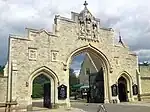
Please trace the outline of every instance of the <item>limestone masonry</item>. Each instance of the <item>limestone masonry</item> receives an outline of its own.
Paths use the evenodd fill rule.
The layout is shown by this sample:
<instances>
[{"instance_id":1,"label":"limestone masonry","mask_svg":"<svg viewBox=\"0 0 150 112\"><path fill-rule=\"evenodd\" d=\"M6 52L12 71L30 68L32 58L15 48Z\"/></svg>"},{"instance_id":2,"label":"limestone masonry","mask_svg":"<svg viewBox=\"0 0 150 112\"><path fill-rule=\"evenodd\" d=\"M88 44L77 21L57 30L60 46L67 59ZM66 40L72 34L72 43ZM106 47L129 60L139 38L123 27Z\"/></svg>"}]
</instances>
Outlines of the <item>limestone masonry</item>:
<instances>
[{"instance_id":1,"label":"limestone masonry","mask_svg":"<svg viewBox=\"0 0 150 112\"><path fill-rule=\"evenodd\" d=\"M130 51L128 47L121 42L117 43L114 43L114 33L113 29L109 28L102 28L100 24L100 20L94 17L85 4L85 8L79 13L71 12L71 19L63 17L56 15L54 19L53 30L51 33L43 29L39 30L27 28L25 29L29 32L27 37L22 37L15 35L10 35L9 42L8 62L5 68L5 72L3 77L0 77L0 102L4 103L7 101L17 101L17 106L24 108L30 108L32 105L32 97L31 99L32 91L32 83L35 77L40 76L38 75L43 74L48 77L51 81L51 103L54 105L65 105L70 106L69 91L69 68L73 57L83 52L87 52L92 54L99 63L101 63L104 73L104 103L120 102L119 95L113 96L111 87L115 84L115 85L119 85L118 83L123 77L126 82L126 96L128 101L133 101L137 100L138 96L137 94L133 94L133 85L138 86L138 94L142 94L141 91L141 80L139 72L138 63L138 57L134 53ZM67 98L63 100L58 99L58 88L62 83L67 87ZM143 82L145 86L147 86L147 82ZM146 91L143 87L142 90Z\"/></svg>"}]
</instances>

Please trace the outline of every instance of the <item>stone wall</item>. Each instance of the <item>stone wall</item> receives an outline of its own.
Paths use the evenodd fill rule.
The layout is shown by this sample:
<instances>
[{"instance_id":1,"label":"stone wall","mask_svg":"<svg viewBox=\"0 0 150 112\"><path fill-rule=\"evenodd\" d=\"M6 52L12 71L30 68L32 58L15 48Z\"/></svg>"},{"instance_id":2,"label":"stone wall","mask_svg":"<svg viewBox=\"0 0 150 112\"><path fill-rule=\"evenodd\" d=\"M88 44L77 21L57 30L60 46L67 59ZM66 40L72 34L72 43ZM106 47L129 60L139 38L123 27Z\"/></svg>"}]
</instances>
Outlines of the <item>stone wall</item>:
<instances>
[{"instance_id":1,"label":"stone wall","mask_svg":"<svg viewBox=\"0 0 150 112\"><path fill-rule=\"evenodd\" d=\"M89 69L89 73L93 74L91 73L97 73L98 72L96 68L96 65L95 67L92 59L90 59L89 54L88 56L86 53L85 58L81 66L80 74L79 75L80 83L81 83L87 86L88 84L89 86L89 75L91 74L87 74L86 70Z\"/></svg>"},{"instance_id":2,"label":"stone wall","mask_svg":"<svg viewBox=\"0 0 150 112\"><path fill-rule=\"evenodd\" d=\"M114 32L109 28L99 28L99 25L96 34L95 32L96 38L88 36L82 37L80 33L79 23L71 19L59 16L55 16L55 31L51 33L44 30L40 30L28 29L28 37L20 37L11 35L10 42L9 53L9 57L11 65L8 65L9 67L12 66L13 86L13 92L12 90L14 100L17 98L18 103L26 106L32 103L31 100L31 94L32 78L37 74L41 72L45 72L52 77L55 83L54 85L55 103L62 104L62 103L69 104L69 89L67 89L67 99L63 100L59 100L57 96L58 92L57 87L62 84L63 84L69 87L69 71L70 63L75 55L79 54L87 50L92 53L96 55L101 55L101 61L106 65L105 68L106 73L105 78L105 92L106 100L108 100L108 94L111 101L111 91L110 89L112 84L116 83L117 80L123 72L127 74L127 78L131 78L129 87L131 88L133 83L137 83L136 79L137 57L131 53L128 48L121 45L117 46L113 44L114 36ZM132 89L130 89L130 96L132 99ZM82 13L79 15L84 15L86 14L81 14L85 11L81 11ZM91 26L92 32L93 30Z\"/></svg>"},{"instance_id":3,"label":"stone wall","mask_svg":"<svg viewBox=\"0 0 150 112\"><path fill-rule=\"evenodd\" d=\"M150 65L146 65L143 64L139 65L139 69L141 77L141 84L142 94L150 94L150 86L149 88L150 84Z\"/></svg>"},{"instance_id":4,"label":"stone wall","mask_svg":"<svg viewBox=\"0 0 150 112\"><path fill-rule=\"evenodd\" d=\"M150 96L150 78L148 79L142 77L141 80L141 82L142 94L149 94Z\"/></svg>"},{"instance_id":5,"label":"stone wall","mask_svg":"<svg viewBox=\"0 0 150 112\"><path fill-rule=\"evenodd\" d=\"M150 65L148 65L140 64L139 67L139 69L141 77L150 77Z\"/></svg>"},{"instance_id":6,"label":"stone wall","mask_svg":"<svg viewBox=\"0 0 150 112\"><path fill-rule=\"evenodd\" d=\"M5 77L1 76L0 79L0 103L5 103L6 102L7 88L7 77Z\"/></svg>"}]
</instances>

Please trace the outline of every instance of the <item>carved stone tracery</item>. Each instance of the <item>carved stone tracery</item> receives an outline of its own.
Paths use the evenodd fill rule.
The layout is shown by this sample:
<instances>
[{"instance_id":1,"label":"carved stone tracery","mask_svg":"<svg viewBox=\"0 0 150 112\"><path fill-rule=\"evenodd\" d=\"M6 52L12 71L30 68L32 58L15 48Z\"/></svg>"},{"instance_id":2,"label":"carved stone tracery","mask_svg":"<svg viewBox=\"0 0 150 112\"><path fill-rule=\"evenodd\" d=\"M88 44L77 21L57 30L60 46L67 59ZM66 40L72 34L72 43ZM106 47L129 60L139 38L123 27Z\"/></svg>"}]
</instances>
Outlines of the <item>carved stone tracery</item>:
<instances>
[{"instance_id":1,"label":"carved stone tracery","mask_svg":"<svg viewBox=\"0 0 150 112\"><path fill-rule=\"evenodd\" d=\"M90 40L88 39L93 40L98 40L98 27L97 23L95 19L86 7L85 8L81 13L80 13L78 18L79 28L79 37L83 39L84 38L85 39L87 39Z\"/></svg>"}]
</instances>

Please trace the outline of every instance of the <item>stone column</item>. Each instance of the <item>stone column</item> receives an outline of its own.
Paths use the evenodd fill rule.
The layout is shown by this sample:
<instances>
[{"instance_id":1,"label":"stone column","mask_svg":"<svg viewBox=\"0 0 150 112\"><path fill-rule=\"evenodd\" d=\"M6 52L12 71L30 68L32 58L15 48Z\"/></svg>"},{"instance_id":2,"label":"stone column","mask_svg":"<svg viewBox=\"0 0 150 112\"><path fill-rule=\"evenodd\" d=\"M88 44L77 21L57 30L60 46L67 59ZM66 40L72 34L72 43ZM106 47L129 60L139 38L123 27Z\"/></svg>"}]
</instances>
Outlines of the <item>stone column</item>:
<instances>
[{"instance_id":1,"label":"stone column","mask_svg":"<svg viewBox=\"0 0 150 112\"><path fill-rule=\"evenodd\" d=\"M7 95L6 102L11 102L12 97L11 93L12 93L11 89L12 85L12 69L11 56L12 48L11 50L12 44L12 40L13 39L9 38L9 45L8 49L9 47L8 51L9 49L8 54L8 74L7 87ZM11 111L11 107L12 106L8 105L6 107L6 112L7 112Z\"/></svg>"},{"instance_id":2,"label":"stone column","mask_svg":"<svg viewBox=\"0 0 150 112\"><path fill-rule=\"evenodd\" d=\"M12 71L12 100L15 101L17 100L16 93L16 81L17 71Z\"/></svg>"},{"instance_id":3,"label":"stone column","mask_svg":"<svg viewBox=\"0 0 150 112\"><path fill-rule=\"evenodd\" d=\"M28 103L27 110L27 111L31 111L32 109L32 100L31 96L32 92L32 85L33 87L32 83L31 83L27 81L26 84L26 88L28 88L28 101L27 105Z\"/></svg>"},{"instance_id":4,"label":"stone column","mask_svg":"<svg viewBox=\"0 0 150 112\"><path fill-rule=\"evenodd\" d=\"M141 96L142 92L141 85L141 78L139 70L136 70L137 75L137 79L138 91L138 100L141 101Z\"/></svg>"},{"instance_id":5,"label":"stone column","mask_svg":"<svg viewBox=\"0 0 150 112\"><path fill-rule=\"evenodd\" d=\"M130 79L128 83L129 83L129 88L128 89L129 93L128 94L128 98L129 102L134 101L133 91L132 87L133 83Z\"/></svg>"},{"instance_id":6,"label":"stone column","mask_svg":"<svg viewBox=\"0 0 150 112\"><path fill-rule=\"evenodd\" d=\"M121 103L120 102L119 96L120 95L118 94L116 98L117 102L117 103ZM119 86L118 88L119 83L118 85L118 78L116 84L117 84L118 92L119 93Z\"/></svg>"},{"instance_id":7,"label":"stone column","mask_svg":"<svg viewBox=\"0 0 150 112\"><path fill-rule=\"evenodd\" d=\"M138 92L138 100L141 101L141 96L142 92L141 85L141 77L139 69L140 70L139 66L140 67L138 63L138 56L136 56L137 60L137 65L136 74L137 78Z\"/></svg>"},{"instance_id":8,"label":"stone column","mask_svg":"<svg viewBox=\"0 0 150 112\"><path fill-rule=\"evenodd\" d=\"M104 76L104 103L109 103L108 92L108 86L109 88L108 81L108 72L106 68L104 67L103 66Z\"/></svg>"},{"instance_id":9,"label":"stone column","mask_svg":"<svg viewBox=\"0 0 150 112\"><path fill-rule=\"evenodd\" d=\"M64 68L65 80L67 81L65 81L67 88L67 99L65 100L66 104L66 108L70 109L69 108L71 107L70 102L70 96L69 92L70 94L69 90L70 92L69 88L70 90L69 85L69 68L66 68L66 65Z\"/></svg>"},{"instance_id":10,"label":"stone column","mask_svg":"<svg viewBox=\"0 0 150 112\"><path fill-rule=\"evenodd\" d=\"M68 82L67 86L68 90L67 88L67 108L70 108L71 107L70 102L70 94L69 81L69 70L68 68L67 75Z\"/></svg>"},{"instance_id":11,"label":"stone column","mask_svg":"<svg viewBox=\"0 0 150 112\"><path fill-rule=\"evenodd\" d=\"M7 87L8 85L7 90L7 101L10 101L11 97L10 99L11 95L10 96L11 93L11 75L12 73L11 68L12 70L11 66L12 68L11 63L11 45L12 41L10 37L9 39L9 49L8 56L9 54L8 59L8 76Z\"/></svg>"},{"instance_id":12,"label":"stone column","mask_svg":"<svg viewBox=\"0 0 150 112\"><path fill-rule=\"evenodd\" d=\"M112 97L113 99L112 94L111 86L112 84L110 75L114 74L113 73L113 68L111 68L107 75L108 76L107 80L108 78L107 82L108 80L108 90L109 102L110 104L112 101Z\"/></svg>"},{"instance_id":13,"label":"stone column","mask_svg":"<svg viewBox=\"0 0 150 112\"><path fill-rule=\"evenodd\" d=\"M16 60L12 60L12 76L11 81L12 79L11 83L12 81L12 90L11 88L12 94L12 100L15 101L17 100L16 93L16 79L18 71L17 68L17 61Z\"/></svg>"},{"instance_id":14,"label":"stone column","mask_svg":"<svg viewBox=\"0 0 150 112\"><path fill-rule=\"evenodd\" d=\"M11 101L11 82L12 74L11 67L11 63L10 61L9 66L8 78L8 82L7 85L8 83L7 87L8 85L7 90L7 101Z\"/></svg>"}]
</instances>

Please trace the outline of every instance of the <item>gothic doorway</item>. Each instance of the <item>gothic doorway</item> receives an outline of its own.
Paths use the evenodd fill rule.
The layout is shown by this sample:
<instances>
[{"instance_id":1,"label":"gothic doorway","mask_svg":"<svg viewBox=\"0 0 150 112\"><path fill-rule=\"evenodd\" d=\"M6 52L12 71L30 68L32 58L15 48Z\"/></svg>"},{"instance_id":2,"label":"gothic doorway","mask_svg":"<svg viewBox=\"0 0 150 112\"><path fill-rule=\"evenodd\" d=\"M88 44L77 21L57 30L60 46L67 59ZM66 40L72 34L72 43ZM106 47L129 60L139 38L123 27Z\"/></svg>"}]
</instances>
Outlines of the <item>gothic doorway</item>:
<instances>
[{"instance_id":1,"label":"gothic doorway","mask_svg":"<svg viewBox=\"0 0 150 112\"><path fill-rule=\"evenodd\" d=\"M106 56L100 52L96 50L91 46L90 45L86 47L82 47L78 49L71 54L70 59L68 62L69 68L72 66L73 61L75 57L81 55L79 54L85 53L86 56L83 61L80 65L79 77L79 84L76 86L80 85L79 86L83 85L83 87L80 87L79 90L78 96L82 98L87 98L87 102L96 103L108 103L109 101L109 90L108 73L109 63L107 60ZM80 89L84 89L85 87L87 91L80 90ZM70 97L70 99L71 101L73 97ZM77 97L73 98L76 99L77 99ZM71 84L70 87L71 89ZM85 97L82 96L84 95ZM88 98L89 97L91 98Z\"/></svg>"},{"instance_id":2,"label":"gothic doorway","mask_svg":"<svg viewBox=\"0 0 150 112\"><path fill-rule=\"evenodd\" d=\"M35 107L40 107L51 108L51 83L50 79L46 76L42 74L40 74L40 75L34 78L32 86L32 96L31 94L32 100L32 106Z\"/></svg>"},{"instance_id":3,"label":"gothic doorway","mask_svg":"<svg viewBox=\"0 0 150 112\"><path fill-rule=\"evenodd\" d=\"M118 80L118 86L119 98L120 102L127 102L128 101L127 98L128 100L127 91L128 93L127 88L127 80L123 77L121 76Z\"/></svg>"}]
</instances>

